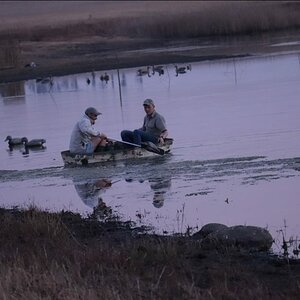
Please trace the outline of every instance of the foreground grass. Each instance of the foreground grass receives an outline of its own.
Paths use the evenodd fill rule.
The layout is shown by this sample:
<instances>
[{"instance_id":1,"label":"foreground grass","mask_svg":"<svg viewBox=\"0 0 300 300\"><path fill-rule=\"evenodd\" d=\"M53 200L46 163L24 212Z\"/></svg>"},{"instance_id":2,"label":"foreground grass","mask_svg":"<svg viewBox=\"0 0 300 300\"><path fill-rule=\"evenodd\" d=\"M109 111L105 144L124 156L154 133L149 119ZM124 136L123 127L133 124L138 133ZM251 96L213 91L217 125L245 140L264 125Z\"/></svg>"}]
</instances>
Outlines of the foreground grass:
<instances>
[{"instance_id":1,"label":"foreground grass","mask_svg":"<svg viewBox=\"0 0 300 300\"><path fill-rule=\"evenodd\" d=\"M1 263L0 282L1 299L202 299L297 299L300 291L300 264L271 258L266 255L253 255L232 249L207 249L191 238L177 237L163 237L135 234L136 230L128 225L117 222L109 222L101 223L92 219L83 220L80 216L65 212L57 214L42 212L32 209L25 211L8 210L0 209L0 259Z\"/></svg>"}]
</instances>

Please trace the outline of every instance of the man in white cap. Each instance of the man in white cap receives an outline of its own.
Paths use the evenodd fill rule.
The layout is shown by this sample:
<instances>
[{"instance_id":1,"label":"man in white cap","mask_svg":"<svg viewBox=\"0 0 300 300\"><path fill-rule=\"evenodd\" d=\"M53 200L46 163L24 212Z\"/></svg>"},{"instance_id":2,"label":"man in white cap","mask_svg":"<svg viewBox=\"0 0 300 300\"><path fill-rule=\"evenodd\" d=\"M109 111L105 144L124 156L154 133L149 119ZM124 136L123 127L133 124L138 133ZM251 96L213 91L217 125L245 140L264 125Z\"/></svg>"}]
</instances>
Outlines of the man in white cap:
<instances>
[{"instance_id":1,"label":"man in white cap","mask_svg":"<svg viewBox=\"0 0 300 300\"><path fill-rule=\"evenodd\" d=\"M85 112L81 119L76 123L73 129L71 136L69 149L70 153L77 154L92 154L98 146L102 147L106 146L107 142L107 137L105 134L98 131L93 127L97 118L101 114L96 108L92 107L88 107Z\"/></svg>"},{"instance_id":2,"label":"man in white cap","mask_svg":"<svg viewBox=\"0 0 300 300\"><path fill-rule=\"evenodd\" d=\"M164 139L168 136L168 132L166 128L166 123L164 117L157 112L156 113L154 101L151 99L146 99L143 103L144 109L146 113L142 127L133 131L125 130L121 131L121 136L122 140L128 142L140 145L142 144L140 143L149 141L155 144L164 144Z\"/></svg>"}]
</instances>

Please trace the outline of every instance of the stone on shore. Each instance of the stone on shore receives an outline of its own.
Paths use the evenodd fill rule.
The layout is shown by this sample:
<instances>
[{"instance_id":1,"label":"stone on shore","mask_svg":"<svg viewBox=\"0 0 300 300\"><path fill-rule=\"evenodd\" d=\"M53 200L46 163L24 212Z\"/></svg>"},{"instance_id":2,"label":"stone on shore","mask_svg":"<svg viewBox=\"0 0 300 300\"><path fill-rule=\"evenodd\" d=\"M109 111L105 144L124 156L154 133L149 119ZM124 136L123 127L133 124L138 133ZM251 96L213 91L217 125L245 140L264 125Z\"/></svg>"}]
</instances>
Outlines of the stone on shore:
<instances>
[{"instance_id":1,"label":"stone on shore","mask_svg":"<svg viewBox=\"0 0 300 300\"><path fill-rule=\"evenodd\" d=\"M201 240L201 245L205 247L231 246L238 247L253 251L267 251L271 248L273 241L271 234L266 229L254 226L246 226L240 225L236 226L228 227L224 225L215 223L211 223L206 225L198 232L193 235L193 238Z\"/></svg>"}]
</instances>

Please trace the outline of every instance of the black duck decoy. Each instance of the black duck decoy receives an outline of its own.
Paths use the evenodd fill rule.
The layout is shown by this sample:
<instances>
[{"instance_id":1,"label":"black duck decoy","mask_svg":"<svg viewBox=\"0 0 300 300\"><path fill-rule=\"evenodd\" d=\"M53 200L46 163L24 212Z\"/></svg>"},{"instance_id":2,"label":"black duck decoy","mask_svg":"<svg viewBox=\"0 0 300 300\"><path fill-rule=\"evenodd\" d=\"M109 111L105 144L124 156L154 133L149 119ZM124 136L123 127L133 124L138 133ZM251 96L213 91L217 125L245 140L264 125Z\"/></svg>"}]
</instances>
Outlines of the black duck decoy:
<instances>
[{"instance_id":1,"label":"black duck decoy","mask_svg":"<svg viewBox=\"0 0 300 300\"><path fill-rule=\"evenodd\" d=\"M45 146L42 144L46 143L46 140L44 139L33 139L29 141L28 140L26 137L21 139L23 140L22 141L26 149L27 148L36 148L40 147L42 148Z\"/></svg>"},{"instance_id":2,"label":"black duck decoy","mask_svg":"<svg viewBox=\"0 0 300 300\"><path fill-rule=\"evenodd\" d=\"M109 82L109 76L105 71L104 75L101 75L100 78L101 81L105 81L107 83L108 80Z\"/></svg>"},{"instance_id":3,"label":"black duck decoy","mask_svg":"<svg viewBox=\"0 0 300 300\"><path fill-rule=\"evenodd\" d=\"M156 74L154 73L156 72L160 75L164 74L164 69L162 68L165 68L161 65L157 65L159 66L152 66L152 75Z\"/></svg>"},{"instance_id":4,"label":"black duck decoy","mask_svg":"<svg viewBox=\"0 0 300 300\"><path fill-rule=\"evenodd\" d=\"M181 73L186 73L186 67L178 67L176 64L175 66L176 71L177 75L178 73L183 74Z\"/></svg>"},{"instance_id":5,"label":"black duck decoy","mask_svg":"<svg viewBox=\"0 0 300 300\"><path fill-rule=\"evenodd\" d=\"M23 139L27 137L19 138L12 138L9 134L4 141L6 141L4 142L8 141L8 145L11 146L19 145L23 144Z\"/></svg>"}]
</instances>

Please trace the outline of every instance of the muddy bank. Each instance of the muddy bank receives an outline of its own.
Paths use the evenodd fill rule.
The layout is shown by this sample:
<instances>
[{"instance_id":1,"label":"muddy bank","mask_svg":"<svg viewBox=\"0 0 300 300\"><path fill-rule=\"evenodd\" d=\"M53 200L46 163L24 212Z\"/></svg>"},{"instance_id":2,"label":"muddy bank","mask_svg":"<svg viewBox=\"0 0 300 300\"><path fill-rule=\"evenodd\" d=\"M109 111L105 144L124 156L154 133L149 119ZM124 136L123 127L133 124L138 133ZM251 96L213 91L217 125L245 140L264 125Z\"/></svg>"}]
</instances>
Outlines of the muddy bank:
<instances>
[{"instance_id":1,"label":"muddy bank","mask_svg":"<svg viewBox=\"0 0 300 300\"><path fill-rule=\"evenodd\" d=\"M299 261L283 259L262 253L252 253L234 248L204 249L198 242L184 236L166 237L141 234L130 224L123 224L117 221L98 222L94 218L82 219L79 215L66 212L54 214L31 209L24 211L0 209L1 238L0 254L2 263L1 274L2 296L8 299L29 299L45 297L60 299L115 299L119 297L123 299L209 299L299 299L300 266Z\"/></svg>"},{"instance_id":2,"label":"muddy bank","mask_svg":"<svg viewBox=\"0 0 300 300\"><path fill-rule=\"evenodd\" d=\"M8 82L32 79L39 77L51 76L58 76L77 73L105 70L144 66L148 65L195 62L199 61L241 57L255 55L259 55L275 53L300 51L300 43L287 43L291 41L300 40L300 31L294 31L292 32L282 32L251 36L219 37L209 37L194 39L175 40L159 39L99 38L99 37L85 38L67 41L45 42L46 41L33 42L28 41L20 42L17 47L20 47L20 60L17 67L8 67L0 69L0 82ZM32 62L36 64L36 68L24 67Z\"/></svg>"}]
</instances>

